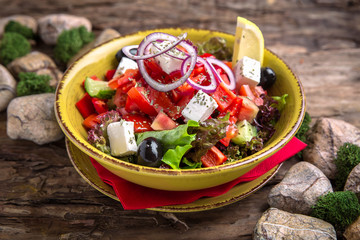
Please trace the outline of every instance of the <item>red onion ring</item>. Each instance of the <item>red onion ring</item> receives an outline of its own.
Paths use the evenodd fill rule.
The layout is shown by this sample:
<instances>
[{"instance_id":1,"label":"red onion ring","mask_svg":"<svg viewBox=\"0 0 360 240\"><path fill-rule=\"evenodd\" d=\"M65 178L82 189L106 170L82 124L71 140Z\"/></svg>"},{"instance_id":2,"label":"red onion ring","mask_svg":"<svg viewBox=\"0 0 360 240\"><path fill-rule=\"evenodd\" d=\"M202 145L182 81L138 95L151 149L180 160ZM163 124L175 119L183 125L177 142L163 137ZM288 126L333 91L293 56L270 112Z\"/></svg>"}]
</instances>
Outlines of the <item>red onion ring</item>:
<instances>
[{"instance_id":1,"label":"red onion ring","mask_svg":"<svg viewBox=\"0 0 360 240\"><path fill-rule=\"evenodd\" d=\"M169 34L164 33L160 32L155 32L146 36L140 44L139 43L138 49L141 48L139 47L144 47L144 50L149 46L148 45L155 41L159 39L165 39L170 41L169 45L156 53L152 54L145 54L144 56L144 51L143 51L140 55L139 50L138 50L137 55L134 55L130 53L130 48L124 47L123 49L123 53L129 58L133 60L144 60L146 59L155 57L164 53L170 50L179 44L186 38L187 34L187 33L181 34L178 38Z\"/></svg>"},{"instance_id":2,"label":"red onion ring","mask_svg":"<svg viewBox=\"0 0 360 240\"><path fill-rule=\"evenodd\" d=\"M130 52L130 51L135 48L137 49L138 47L138 45L128 45L130 46L126 46L122 48L123 53L128 57L131 58L128 56L137 56L133 54Z\"/></svg>"},{"instance_id":3,"label":"red onion ring","mask_svg":"<svg viewBox=\"0 0 360 240\"><path fill-rule=\"evenodd\" d=\"M215 77L219 83L222 82L225 84L228 89L233 90L235 89L236 85L235 77L234 76L233 72L225 63L220 60L213 58L207 58L206 60L209 64L212 71L215 76ZM230 84L225 83L219 74L216 70L213 65L219 66L219 67L223 69L228 76Z\"/></svg>"},{"instance_id":4,"label":"red onion ring","mask_svg":"<svg viewBox=\"0 0 360 240\"><path fill-rule=\"evenodd\" d=\"M196 49L192 46L184 41L179 39L174 36L164 33L159 32L155 34L156 33L151 34L144 38L144 39L139 46L137 52L138 56L142 56L142 58L138 59L137 62L141 73L146 82L153 88L157 90L162 92L166 92L174 89L178 87L184 83L188 79L194 68L196 63L197 53ZM143 55L148 45L152 42L158 39L167 39L174 42L180 42L177 44L171 44L173 48L177 45L182 46L187 51L189 55L189 59L191 59L190 66L183 76L177 81L169 84L163 84L151 78L151 77L147 72L144 63L144 59L151 57L147 55L147 57L143 59ZM160 54L156 52L156 56L166 52L172 49L168 47L162 50ZM153 39L156 37L157 39Z\"/></svg>"},{"instance_id":5,"label":"red onion ring","mask_svg":"<svg viewBox=\"0 0 360 240\"><path fill-rule=\"evenodd\" d=\"M213 73L209 63L204 59L200 57L197 57L196 61L199 62L201 62L204 66L206 71L209 75L211 82L209 85L204 86L197 83L196 83L189 78L188 77L187 81L194 89L201 90L206 93L213 93L216 89L217 87L216 80ZM186 71L187 65L187 63L189 59L189 56L183 63L181 67L181 70L182 74Z\"/></svg>"}]
</instances>

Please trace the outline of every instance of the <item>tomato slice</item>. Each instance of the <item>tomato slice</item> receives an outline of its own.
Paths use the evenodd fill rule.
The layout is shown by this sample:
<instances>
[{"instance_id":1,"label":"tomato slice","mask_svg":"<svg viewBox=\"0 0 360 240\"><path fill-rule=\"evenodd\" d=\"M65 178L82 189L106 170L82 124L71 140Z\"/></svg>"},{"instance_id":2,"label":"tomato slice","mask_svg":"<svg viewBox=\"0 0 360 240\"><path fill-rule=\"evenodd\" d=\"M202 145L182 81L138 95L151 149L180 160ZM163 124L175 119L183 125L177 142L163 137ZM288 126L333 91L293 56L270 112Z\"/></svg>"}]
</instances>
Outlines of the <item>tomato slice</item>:
<instances>
[{"instance_id":1,"label":"tomato slice","mask_svg":"<svg viewBox=\"0 0 360 240\"><path fill-rule=\"evenodd\" d=\"M138 106L131 98L127 97L126 100L125 107L125 111L128 113L141 112L141 111Z\"/></svg>"},{"instance_id":2,"label":"tomato slice","mask_svg":"<svg viewBox=\"0 0 360 240\"><path fill-rule=\"evenodd\" d=\"M228 61L223 61L231 70L232 68L232 62Z\"/></svg>"},{"instance_id":3,"label":"tomato slice","mask_svg":"<svg viewBox=\"0 0 360 240\"><path fill-rule=\"evenodd\" d=\"M239 93L241 96L245 96L246 97L256 104L258 106L264 105L263 104L264 102L262 98L260 98L261 93L262 94L266 94L266 91L260 86L251 87L248 85L242 85L240 88Z\"/></svg>"},{"instance_id":4,"label":"tomato slice","mask_svg":"<svg viewBox=\"0 0 360 240\"><path fill-rule=\"evenodd\" d=\"M227 157L216 147L214 146L208 150L206 154L201 157L201 160L204 167L211 167L220 165L224 163L227 159Z\"/></svg>"},{"instance_id":5,"label":"tomato slice","mask_svg":"<svg viewBox=\"0 0 360 240\"><path fill-rule=\"evenodd\" d=\"M153 130L151 127L151 120L147 117L137 114L130 114L122 117L124 120L134 122L134 132L137 133L148 131L152 131Z\"/></svg>"},{"instance_id":6,"label":"tomato slice","mask_svg":"<svg viewBox=\"0 0 360 240\"><path fill-rule=\"evenodd\" d=\"M150 101L153 103L153 107L154 107L157 113L161 111L164 111L167 115L173 119L175 119L179 118L181 114L180 113L181 109L174 104L171 100L169 96L164 92L160 92L150 87L148 87L149 97Z\"/></svg>"},{"instance_id":7,"label":"tomato slice","mask_svg":"<svg viewBox=\"0 0 360 240\"><path fill-rule=\"evenodd\" d=\"M243 99L242 103L238 116L238 120L246 120L251 123L252 123L255 118L256 117L259 110L259 109L255 103L253 102L248 98L243 96L238 96Z\"/></svg>"},{"instance_id":8,"label":"tomato slice","mask_svg":"<svg viewBox=\"0 0 360 240\"><path fill-rule=\"evenodd\" d=\"M201 57L205 59L208 58L217 58L215 56L209 53L205 53L200 56Z\"/></svg>"},{"instance_id":9,"label":"tomato slice","mask_svg":"<svg viewBox=\"0 0 360 240\"><path fill-rule=\"evenodd\" d=\"M227 83L225 84L230 85L230 81L227 74L225 73L221 73L219 74L224 83Z\"/></svg>"},{"instance_id":10,"label":"tomato slice","mask_svg":"<svg viewBox=\"0 0 360 240\"><path fill-rule=\"evenodd\" d=\"M154 120L151 125L151 128L155 130L169 130L173 129L177 127L177 123L174 121L168 116L164 113L165 112L160 111Z\"/></svg>"},{"instance_id":11,"label":"tomato slice","mask_svg":"<svg viewBox=\"0 0 360 240\"><path fill-rule=\"evenodd\" d=\"M197 65L196 65L193 71L190 76L191 77L196 76L200 74L205 72L205 66L204 68L203 64L199 64Z\"/></svg>"},{"instance_id":12,"label":"tomato slice","mask_svg":"<svg viewBox=\"0 0 360 240\"><path fill-rule=\"evenodd\" d=\"M136 80L138 80L141 76L141 75L138 69L127 69L124 74L111 80L108 82L108 86L112 88L112 89L116 89L120 87L124 87L123 91L126 92L132 87L135 86Z\"/></svg>"},{"instance_id":13,"label":"tomato slice","mask_svg":"<svg viewBox=\"0 0 360 240\"><path fill-rule=\"evenodd\" d=\"M235 124L237 121L237 117L231 116L229 119L230 124L227 126L226 131L226 137L220 140L221 143L225 146L229 146L231 139L237 135L238 131L238 130Z\"/></svg>"},{"instance_id":14,"label":"tomato slice","mask_svg":"<svg viewBox=\"0 0 360 240\"><path fill-rule=\"evenodd\" d=\"M236 119L238 115L242 105L243 100L244 99L238 96L236 96L236 97L232 103L227 110L230 114L230 118L232 117L236 117Z\"/></svg>"},{"instance_id":15,"label":"tomato slice","mask_svg":"<svg viewBox=\"0 0 360 240\"><path fill-rule=\"evenodd\" d=\"M247 97L248 98L252 101L256 98L255 97L249 85L241 85L239 92L240 95L243 96Z\"/></svg>"},{"instance_id":16,"label":"tomato slice","mask_svg":"<svg viewBox=\"0 0 360 240\"><path fill-rule=\"evenodd\" d=\"M150 101L149 94L150 94L148 90L143 87L133 87L127 92L128 96L128 100L131 101L136 104L141 111L151 116L155 116L157 115L157 111L154 107L154 103Z\"/></svg>"},{"instance_id":17,"label":"tomato slice","mask_svg":"<svg viewBox=\"0 0 360 240\"><path fill-rule=\"evenodd\" d=\"M119 108L125 107L126 102L127 98L127 94L122 91L122 89L118 88L116 91L116 92L113 98L113 103Z\"/></svg>"},{"instance_id":18,"label":"tomato slice","mask_svg":"<svg viewBox=\"0 0 360 240\"><path fill-rule=\"evenodd\" d=\"M144 61L144 64L146 68L147 69L149 74L153 73L157 73L155 74L159 75L161 74L164 73L162 69L159 64L157 64L154 58L149 58Z\"/></svg>"},{"instance_id":19,"label":"tomato slice","mask_svg":"<svg viewBox=\"0 0 360 240\"><path fill-rule=\"evenodd\" d=\"M194 93L195 89L190 85L186 82L174 90L177 91L181 96L192 95Z\"/></svg>"},{"instance_id":20,"label":"tomato slice","mask_svg":"<svg viewBox=\"0 0 360 240\"><path fill-rule=\"evenodd\" d=\"M154 59L155 58L152 58L144 60L144 63L146 70L151 77L155 80L161 83L165 83L164 84L172 82L171 81L169 75L163 71L159 64L158 65Z\"/></svg>"}]
</instances>

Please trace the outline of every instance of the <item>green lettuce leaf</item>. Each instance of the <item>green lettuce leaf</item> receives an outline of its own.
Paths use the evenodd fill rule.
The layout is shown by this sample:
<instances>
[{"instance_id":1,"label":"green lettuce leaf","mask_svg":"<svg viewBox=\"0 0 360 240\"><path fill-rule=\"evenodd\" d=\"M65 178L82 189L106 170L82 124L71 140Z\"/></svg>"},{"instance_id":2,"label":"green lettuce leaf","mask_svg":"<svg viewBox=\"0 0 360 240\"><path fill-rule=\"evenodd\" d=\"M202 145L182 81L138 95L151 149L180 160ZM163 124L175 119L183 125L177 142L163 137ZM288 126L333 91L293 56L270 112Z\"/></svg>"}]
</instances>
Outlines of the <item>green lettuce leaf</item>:
<instances>
[{"instance_id":1,"label":"green lettuce leaf","mask_svg":"<svg viewBox=\"0 0 360 240\"><path fill-rule=\"evenodd\" d=\"M181 125L176 128L171 130L155 131L150 131L137 134L137 143L138 145L145 139L149 137L153 137L160 141L163 147L164 155L162 161L170 166L174 169L180 169L180 164L183 157L186 152L192 147L191 143L196 139L196 133L189 133L200 126L198 122L190 120L185 124Z\"/></svg>"},{"instance_id":2,"label":"green lettuce leaf","mask_svg":"<svg viewBox=\"0 0 360 240\"><path fill-rule=\"evenodd\" d=\"M288 94L285 94L281 96L273 96L272 98L278 102L277 104L274 104L274 108L275 107L281 112L284 108L286 104L286 99L288 96Z\"/></svg>"},{"instance_id":3,"label":"green lettuce leaf","mask_svg":"<svg viewBox=\"0 0 360 240\"><path fill-rule=\"evenodd\" d=\"M162 161L170 166L174 169L180 169L180 163L182 159L184 154L191 148L192 148L192 145L188 144L190 145L178 146L177 145L175 149L168 149L164 155Z\"/></svg>"},{"instance_id":4,"label":"green lettuce leaf","mask_svg":"<svg viewBox=\"0 0 360 240\"><path fill-rule=\"evenodd\" d=\"M149 131L137 134L137 143L138 145L145 139L149 137L153 137L159 140L163 145L166 149L174 148L179 145L185 145L190 144L194 139L195 141L195 135L197 134L189 134L188 131L189 128L199 127L199 123L195 121L191 120L190 120L185 124L181 125L176 128L171 130L155 131Z\"/></svg>"},{"instance_id":5,"label":"green lettuce leaf","mask_svg":"<svg viewBox=\"0 0 360 240\"><path fill-rule=\"evenodd\" d=\"M189 161L185 156L182 161L182 163L185 165L181 168L186 169L190 169L201 168L202 164L202 162L197 162Z\"/></svg>"}]
</instances>

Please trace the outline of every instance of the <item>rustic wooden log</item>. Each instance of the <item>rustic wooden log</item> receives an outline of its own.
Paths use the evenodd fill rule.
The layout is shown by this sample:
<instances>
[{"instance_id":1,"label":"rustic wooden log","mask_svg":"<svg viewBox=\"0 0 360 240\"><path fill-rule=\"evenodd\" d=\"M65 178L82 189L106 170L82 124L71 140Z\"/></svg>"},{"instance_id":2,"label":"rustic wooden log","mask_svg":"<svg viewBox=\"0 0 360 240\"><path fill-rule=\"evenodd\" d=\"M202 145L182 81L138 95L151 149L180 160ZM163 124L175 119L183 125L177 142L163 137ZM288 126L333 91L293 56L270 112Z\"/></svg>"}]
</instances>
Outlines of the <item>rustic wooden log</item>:
<instances>
[{"instance_id":1,"label":"rustic wooden log","mask_svg":"<svg viewBox=\"0 0 360 240\"><path fill-rule=\"evenodd\" d=\"M96 35L105 28L112 27L124 35L140 30L165 27L191 27L211 29L234 33L236 18L239 15L250 19L258 24L264 34L266 46L284 59L299 77L302 81L306 94L308 111L315 119L324 116L342 119L360 127L360 105L358 101L360 90L360 30L358 26L360 22L360 5L358 0L323 0L311 1L305 0L291 1L281 0L253 1L249 0L243 1L230 0L226 1L160 0L105 1L85 0L76 0L50 1L0 0L0 17L16 14L25 14L38 18L51 13L66 13L88 17L92 21ZM288 160L270 183L254 194L243 200L225 207L204 212L169 214L145 210L133 211L124 211L118 202L103 195L85 182L73 168L68 158L63 140L42 146L26 141L13 141L6 136L6 112L1 112L0 117L0 204L0 239L172 239L251 239L252 232L257 220L268 207L266 199L271 187L280 181L288 168L298 161L295 157ZM53 56L52 48L39 43L35 48Z\"/></svg>"}]
</instances>

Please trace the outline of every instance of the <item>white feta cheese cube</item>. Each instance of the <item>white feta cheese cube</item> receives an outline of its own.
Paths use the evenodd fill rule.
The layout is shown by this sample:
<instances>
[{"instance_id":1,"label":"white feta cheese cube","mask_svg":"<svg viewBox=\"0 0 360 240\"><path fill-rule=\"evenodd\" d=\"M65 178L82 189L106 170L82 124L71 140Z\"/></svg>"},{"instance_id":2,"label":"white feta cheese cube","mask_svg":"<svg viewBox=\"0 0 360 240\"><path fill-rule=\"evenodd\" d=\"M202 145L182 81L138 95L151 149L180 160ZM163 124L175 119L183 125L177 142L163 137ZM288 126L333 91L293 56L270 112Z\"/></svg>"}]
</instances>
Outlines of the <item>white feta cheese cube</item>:
<instances>
[{"instance_id":1,"label":"white feta cheese cube","mask_svg":"<svg viewBox=\"0 0 360 240\"><path fill-rule=\"evenodd\" d=\"M234 70L235 77L236 79L236 85L238 90L241 85L244 85L255 86L259 84L261 75L261 66L260 62L251 58L244 56L241 60L236 63Z\"/></svg>"},{"instance_id":2,"label":"white feta cheese cube","mask_svg":"<svg viewBox=\"0 0 360 240\"><path fill-rule=\"evenodd\" d=\"M159 55L154 58L155 60L159 65L165 73L169 74L179 69L180 71L183 60L178 59L170 56L169 55L164 53L164 54ZM164 41L160 43L155 43L156 45L157 46L151 45L150 49L150 53L155 53L160 51L159 49L167 48L165 47L171 42L169 41ZM168 53L174 56L179 56L179 57L184 55L184 53L180 51L175 48L172 49L168 51Z\"/></svg>"},{"instance_id":3,"label":"white feta cheese cube","mask_svg":"<svg viewBox=\"0 0 360 240\"><path fill-rule=\"evenodd\" d=\"M107 133L109 138L111 153L111 155L116 156L124 156L133 154L137 152L137 146L134 133L134 122L126 121L121 120L123 121L110 123L107 128Z\"/></svg>"},{"instance_id":4,"label":"white feta cheese cube","mask_svg":"<svg viewBox=\"0 0 360 240\"><path fill-rule=\"evenodd\" d=\"M200 122L204 121L209 118L209 117L218 106L216 102L212 97L205 93L201 90L200 89L197 93L190 101L182 111L182 115L188 120L192 120Z\"/></svg>"},{"instance_id":5,"label":"white feta cheese cube","mask_svg":"<svg viewBox=\"0 0 360 240\"><path fill-rule=\"evenodd\" d=\"M123 75L127 69L138 69L138 63L133 60L126 57L122 57L118 66L114 74L113 78Z\"/></svg>"}]
</instances>

